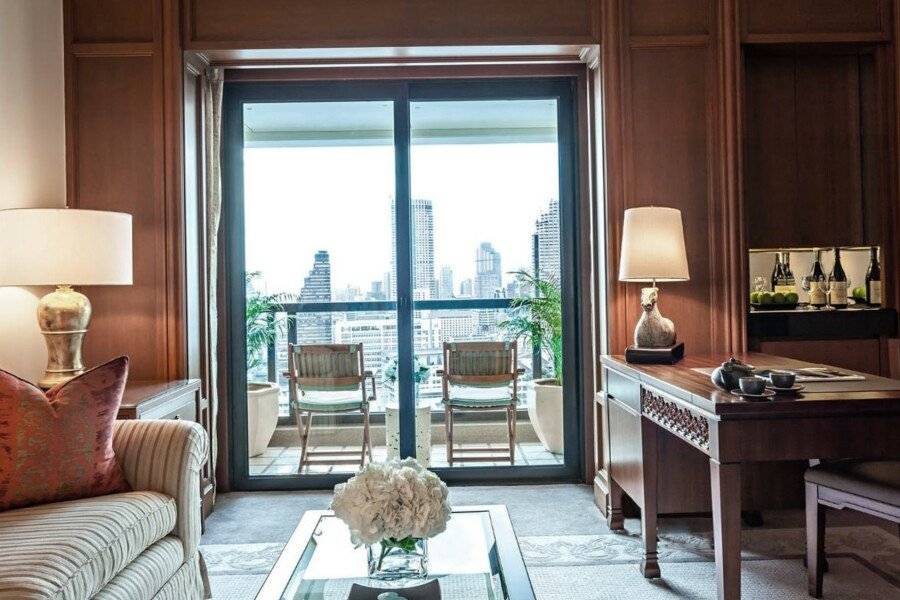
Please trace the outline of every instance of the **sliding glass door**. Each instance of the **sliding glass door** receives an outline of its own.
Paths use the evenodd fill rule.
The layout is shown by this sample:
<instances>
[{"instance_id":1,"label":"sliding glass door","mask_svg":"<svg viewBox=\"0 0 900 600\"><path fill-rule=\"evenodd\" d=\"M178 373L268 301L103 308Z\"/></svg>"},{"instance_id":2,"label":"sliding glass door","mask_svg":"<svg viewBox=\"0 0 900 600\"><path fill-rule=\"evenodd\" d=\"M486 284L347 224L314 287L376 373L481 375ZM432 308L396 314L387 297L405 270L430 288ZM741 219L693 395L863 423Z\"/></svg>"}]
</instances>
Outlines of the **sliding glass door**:
<instances>
[{"instance_id":1,"label":"sliding glass door","mask_svg":"<svg viewBox=\"0 0 900 600\"><path fill-rule=\"evenodd\" d=\"M231 470L238 489L324 488L344 479L366 461L413 455L449 480L572 479L579 473L581 457L576 389L577 359L573 229L576 217L572 80L556 79L275 84L235 83L226 85L223 154L228 289ZM323 365L323 350L358 362L365 386L329 386L345 373L324 371L304 380L303 364ZM289 376L291 351L295 359L295 386Z\"/></svg>"}]
</instances>

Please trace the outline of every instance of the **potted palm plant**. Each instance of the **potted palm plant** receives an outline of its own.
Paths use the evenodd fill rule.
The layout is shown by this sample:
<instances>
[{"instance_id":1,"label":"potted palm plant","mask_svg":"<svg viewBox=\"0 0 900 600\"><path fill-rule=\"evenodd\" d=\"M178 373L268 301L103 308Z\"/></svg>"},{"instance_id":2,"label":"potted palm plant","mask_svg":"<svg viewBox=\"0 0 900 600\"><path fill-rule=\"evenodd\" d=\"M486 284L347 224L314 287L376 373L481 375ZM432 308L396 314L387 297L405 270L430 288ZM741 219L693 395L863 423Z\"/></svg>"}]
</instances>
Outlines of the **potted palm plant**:
<instances>
[{"instance_id":1,"label":"potted palm plant","mask_svg":"<svg viewBox=\"0 0 900 600\"><path fill-rule=\"evenodd\" d=\"M534 403L528 406L529 418L538 437L546 449L553 453L563 453L563 406L562 385L563 363L562 334L561 291L556 281L539 277L524 271L513 272L524 288L534 290L534 295L516 298L511 302L511 317L500 324L514 339L522 339L541 349L542 353L551 356L553 365L553 377L533 380L535 395Z\"/></svg>"},{"instance_id":2,"label":"potted palm plant","mask_svg":"<svg viewBox=\"0 0 900 600\"><path fill-rule=\"evenodd\" d=\"M279 390L277 382L252 379L264 363L265 354L270 343L274 343L283 321L276 320L275 313L282 308L277 296L261 294L252 290L252 282L261 276L259 272L251 272L246 275L247 288L246 305L246 333L248 386L248 444L250 456L258 456L265 451L277 425L278 419Z\"/></svg>"}]
</instances>

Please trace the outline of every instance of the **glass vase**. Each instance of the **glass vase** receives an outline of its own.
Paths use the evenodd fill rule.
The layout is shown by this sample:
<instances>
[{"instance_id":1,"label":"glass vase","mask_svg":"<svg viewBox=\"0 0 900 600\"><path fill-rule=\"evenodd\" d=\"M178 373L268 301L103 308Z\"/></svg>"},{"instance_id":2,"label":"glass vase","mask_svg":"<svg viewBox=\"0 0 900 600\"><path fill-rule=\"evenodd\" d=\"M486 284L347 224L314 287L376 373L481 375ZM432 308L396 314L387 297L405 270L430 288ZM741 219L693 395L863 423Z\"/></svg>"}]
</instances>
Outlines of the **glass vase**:
<instances>
[{"instance_id":1,"label":"glass vase","mask_svg":"<svg viewBox=\"0 0 900 600\"><path fill-rule=\"evenodd\" d=\"M409 537L399 540L391 538L367 546L369 578L384 580L411 579L425 578L427 574L427 540L423 538L414 538Z\"/></svg>"}]
</instances>

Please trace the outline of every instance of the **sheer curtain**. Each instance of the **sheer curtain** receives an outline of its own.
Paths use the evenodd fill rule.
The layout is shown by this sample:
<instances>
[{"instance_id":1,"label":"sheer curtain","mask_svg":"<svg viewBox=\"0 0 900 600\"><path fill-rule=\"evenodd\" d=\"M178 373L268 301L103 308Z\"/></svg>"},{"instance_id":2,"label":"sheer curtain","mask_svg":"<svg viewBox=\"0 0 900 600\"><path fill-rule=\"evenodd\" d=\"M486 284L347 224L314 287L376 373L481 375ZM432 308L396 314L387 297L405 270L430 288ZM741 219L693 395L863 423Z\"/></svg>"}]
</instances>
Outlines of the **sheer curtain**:
<instances>
[{"instance_id":1,"label":"sheer curtain","mask_svg":"<svg viewBox=\"0 0 900 600\"><path fill-rule=\"evenodd\" d=\"M218 439L217 430L219 406L219 349L225 347L220 344L218 305L219 289L218 277L219 259L218 247L222 197L221 174L221 137L223 72L221 68L209 67L204 72L203 81L204 156L206 225L205 240L206 245L205 278L207 325L207 389L210 415L211 457L210 472L215 473L218 456Z\"/></svg>"}]
</instances>

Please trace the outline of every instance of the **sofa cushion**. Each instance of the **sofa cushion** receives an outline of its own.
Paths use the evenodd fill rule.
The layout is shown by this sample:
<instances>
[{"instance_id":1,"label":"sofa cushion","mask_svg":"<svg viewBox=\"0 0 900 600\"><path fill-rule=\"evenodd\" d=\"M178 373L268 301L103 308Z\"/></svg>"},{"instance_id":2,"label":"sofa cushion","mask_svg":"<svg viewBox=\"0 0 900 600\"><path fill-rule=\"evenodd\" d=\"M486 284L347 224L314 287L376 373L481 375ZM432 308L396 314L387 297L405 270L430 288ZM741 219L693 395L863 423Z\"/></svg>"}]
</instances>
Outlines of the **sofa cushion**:
<instances>
[{"instance_id":1,"label":"sofa cushion","mask_svg":"<svg viewBox=\"0 0 900 600\"><path fill-rule=\"evenodd\" d=\"M151 546L138 556L119 573L101 590L91 600L152 600L181 567L184 562L183 546L180 540L173 536L167 536Z\"/></svg>"},{"instance_id":2,"label":"sofa cushion","mask_svg":"<svg viewBox=\"0 0 900 600\"><path fill-rule=\"evenodd\" d=\"M175 500L163 493L139 491L71 501L0 512L0 599L33 600L81 600L93 596L148 547L172 532L176 519Z\"/></svg>"},{"instance_id":3,"label":"sofa cushion","mask_svg":"<svg viewBox=\"0 0 900 600\"><path fill-rule=\"evenodd\" d=\"M121 401L128 373L128 358L120 357L53 388L45 394L39 388L0 369L0 511L32 505L127 491L129 487L116 460L112 444L113 427Z\"/></svg>"}]
</instances>

